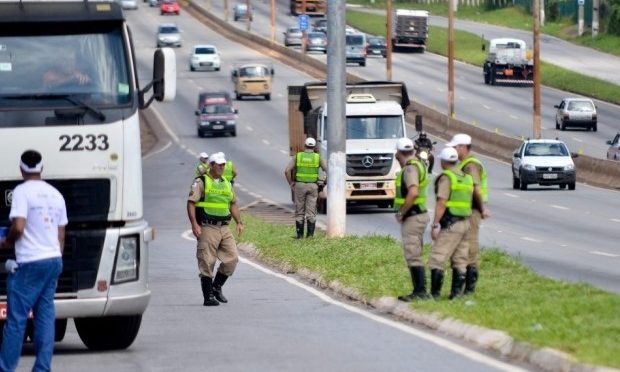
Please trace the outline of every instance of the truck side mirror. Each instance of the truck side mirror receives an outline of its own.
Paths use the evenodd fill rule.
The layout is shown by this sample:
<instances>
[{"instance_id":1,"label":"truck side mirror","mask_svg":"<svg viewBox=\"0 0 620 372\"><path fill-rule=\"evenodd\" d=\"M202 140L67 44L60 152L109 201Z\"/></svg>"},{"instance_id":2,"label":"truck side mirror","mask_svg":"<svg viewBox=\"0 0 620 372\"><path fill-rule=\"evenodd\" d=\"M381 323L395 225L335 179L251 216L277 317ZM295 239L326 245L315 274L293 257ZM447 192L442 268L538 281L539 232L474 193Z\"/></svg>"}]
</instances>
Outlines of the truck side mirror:
<instances>
[{"instance_id":1,"label":"truck side mirror","mask_svg":"<svg viewBox=\"0 0 620 372\"><path fill-rule=\"evenodd\" d=\"M558 107L559 109L559 105L554 105L553 107L557 109Z\"/></svg>"},{"instance_id":2,"label":"truck side mirror","mask_svg":"<svg viewBox=\"0 0 620 372\"><path fill-rule=\"evenodd\" d=\"M608 145L612 145L612 141L611 140L607 140L606 143Z\"/></svg>"},{"instance_id":3,"label":"truck side mirror","mask_svg":"<svg viewBox=\"0 0 620 372\"><path fill-rule=\"evenodd\" d=\"M154 99L158 101L173 101L176 95L176 61L175 52L170 48L162 48L155 51L153 59L153 80L139 92L140 108L142 109L147 108ZM152 87L153 93L151 97L146 102L144 96Z\"/></svg>"},{"instance_id":4,"label":"truck side mirror","mask_svg":"<svg viewBox=\"0 0 620 372\"><path fill-rule=\"evenodd\" d=\"M514 152L516 153L513 153L513 157L515 158L519 158L521 157L519 153L518 152Z\"/></svg>"},{"instance_id":5,"label":"truck side mirror","mask_svg":"<svg viewBox=\"0 0 620 372\"><path fill-rule=\"evenodd\" d=\"M273 68L271 68L270 72L272 76L275 75L275 72Z\"/></svg>"},{"instance_id":6,"label":"truck side mirror","mask_svg":"<svg viewBox=\"0 0 620 372\"><path fill-rule=\"evenodd\" d=\"M422 132L423 130L423 119L422 115L417 114L415 117L415 130L418 132Z\"/></svg>"}]
</instances>

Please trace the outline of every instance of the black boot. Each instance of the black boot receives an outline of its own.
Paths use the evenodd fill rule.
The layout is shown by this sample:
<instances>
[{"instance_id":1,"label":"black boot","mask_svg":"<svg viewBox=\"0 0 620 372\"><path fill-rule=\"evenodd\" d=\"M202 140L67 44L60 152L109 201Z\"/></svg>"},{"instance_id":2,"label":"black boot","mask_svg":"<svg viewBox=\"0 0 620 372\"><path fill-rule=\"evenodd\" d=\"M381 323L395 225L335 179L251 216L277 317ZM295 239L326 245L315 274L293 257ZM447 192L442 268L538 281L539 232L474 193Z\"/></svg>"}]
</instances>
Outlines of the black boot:
<instances>
[{"instance_id":1,"label":"black boot","mask_svg":"<svg viewBox=\"0 0 620 372\"><path fill-rule=\"evenodd\" d=\"M296 232L297 234L296 239L302 239L304 234L304 221L298 222L300 221L296 221Z\"/></svg>"},{"instance_id":2,"label":"black boot","mask_svg":"<svg viewBox=\"0 0 620 372\"><path fill-rule=\"evenodd\" d=\"M307 231L306 238L313 237L315 229L316 222L308 222L307 225Z\"/></svg>"},{"instance_id":3,"label":"black boot","mask_svg":"<svg viewBox=\"0 0 620 372\"><path fill-rule=\"evenodd\" d=\"M201 285L204 298L203 306L218 306L219 303L214 296L213 289L212 278L201 276Z\"/></svg>"},{"instance_id":4,"label":"black boot","mask_svg":"<svg viewBox=\"0 0 620 372\"><path fill-rule=\"evenodd\" d=\"M407 302L417 299L427 299L430 297L426 291L425 280L425 270L423 266L409 267L413 286L413 290L410 294L398 297L398 299L402 301Z\"/></svg>"},{"instance_id":5,"label":"black boot","mask_svg":"<svg viewBox=\"0 0 620 372\"><path fill-rule=\"evenodd\" d=\"M218 272L215 277L214 281L213 282L213 291L214 295L217 300L218 301L222 303L227 303L228 302L222 291L222 287L228 278L229 277L225 275L219 272Z\"/></svg>"},{"instance_id":6,"label":"black boot","mask_svg":"<svg viewBox=\"0 0 620 372\"><path fill-rule=\"evenodd\" d=\"M478 270L476 266L474 265L468 265L467 268L465 283L465 289L464 294L467 295L472 294L475 292L477 280L478 280Z\"/></svg>"},{"instance_id":7,"label":"black boot","mask_svg":"<svg viewBox=\"0 0 620 372\"><path fill-rule=\"evenodd\" d=\"M451 292L449 298L450 300L463 296L463 289L465 282L466 276L466 272L461 272L457 269L453 267L452 278Z\"/></svg>"},{"instance_id":8,"label":"black boot","mask_svg":"<svg viewBox=\"0 0 620 372\"><path fill-rule=\"evenodd\" d=\"M441 289L443 284L444 274L443 270L436 269L432 269L431 272L431 296L437 301L440 297Z\"/></svg>"}]
</instances>

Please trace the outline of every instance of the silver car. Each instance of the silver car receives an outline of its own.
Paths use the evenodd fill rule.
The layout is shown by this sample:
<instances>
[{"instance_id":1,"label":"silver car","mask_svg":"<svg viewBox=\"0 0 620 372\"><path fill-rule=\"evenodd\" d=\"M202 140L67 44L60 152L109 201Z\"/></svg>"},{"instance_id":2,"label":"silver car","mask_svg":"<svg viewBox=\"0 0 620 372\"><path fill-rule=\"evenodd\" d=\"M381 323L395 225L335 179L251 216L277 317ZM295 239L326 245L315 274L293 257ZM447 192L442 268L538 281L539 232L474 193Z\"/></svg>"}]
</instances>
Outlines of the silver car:
<instances>
[{"instance_id":1,"label":"silver car","mask_svg":"<svg viewBox=\"0 0 620 372\"><path fill-rule=\"evenodd\" d=\"M182 45L181 33L176 24L172 23L167 23L158 25L158 30L156 40L157 47L172 46L181 47Z\"/></svg>"},{"instance_id":2,"label":"silver car","mask_svg":"<svg viewBox=\"0 0 620 372\"><path fill-rule=\"evenodd\" d=\"M607 152L607 159L612 160L620 160L620 132L618 132L615 136L613 140L612 140L607 141L608 146L609 144L610 146Z\"/></svg>"},{"instance_id":3,"label":"silver car","mask_svg":"<svg viewBox=\"0 0 620 372\"><path fill-rule=\"evenodd\" d=\"M289 27L284 33L284 45L287 46L301 46L302 44L303 33L302 32L298 27Z\"/></svg>"},{"instance_id":4,"label":"silver car","mask_svg":"<svg viewBox=\"0 0 620 372\"><path fill-rule=\"evenodd\" d=\"M315 51L320 52L326 54L327 52L327 35L322 32L311 32L307 33L305 47L307 51Z\"/></svg>"},{"instance_id":5,"label":"silver car","mask_svg":"<svg viewBox=\"0 0 620 372\"><path fill-rule=\"evenodd\" d=\"M597 131L597 111L594 102L588 98L564 98L559 105L553 106L557 108L556 117L556 129L564 130L568 127L583 127L587 130L590 129L595 132Z\"/></svg>"},{"instance_id":6,"label":"silver car","mask_svg":"<svg viewBox=\"0 0 620 372\"><path fill-rule=\"evenodd\" d=\"M137 0L120 0L117 2L119 2L123 10L134 10L138 9L138 7Z\"/></svg>"}]
</instances>

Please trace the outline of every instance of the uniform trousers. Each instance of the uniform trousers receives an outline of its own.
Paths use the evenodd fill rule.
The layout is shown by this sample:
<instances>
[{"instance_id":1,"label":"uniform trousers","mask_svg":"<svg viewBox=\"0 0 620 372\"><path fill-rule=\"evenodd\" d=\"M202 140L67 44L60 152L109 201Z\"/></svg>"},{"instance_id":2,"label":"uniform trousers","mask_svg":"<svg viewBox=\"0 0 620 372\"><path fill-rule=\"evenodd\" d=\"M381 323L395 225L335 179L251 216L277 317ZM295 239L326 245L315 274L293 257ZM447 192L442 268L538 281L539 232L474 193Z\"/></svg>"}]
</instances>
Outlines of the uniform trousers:
<instances>
[{"instance_id":1,"label":"uniform trousers","mask_svg":"<svg viewBox=\"0 0 620 372\"><path fill-rule=\"evenodd\" d=\"M473 209L472 214L470 218L470 241L469 248L468 265L478 266L479 262L479 232L481 220L481 213L477 209Z\"/></svg>"},{"instance_id":2,"label":"uniform trousers","mask_svg":"<svg viewBox=\"0 0 620 372\"><path fill-rule=\"evenodd\" d=\"M238 262L238 252L235 240L227 224L222 226L204 224L201 229L201 235L197 250L197 258L199 271L201 277L206 277L213 278L216 261L219 259L220 263L218 270L221 274L228 276L232 275Z\"/></svg>"},{"instance_id":3,"label":"uniform trousers","mask_svg":"<svg viewBox=\"0 0 620 372\"><path fill-rule=\"evenodd\" d=\"M456 222L449 226L440 230L438 237L433 243L429 259L429 267L432 269L444 270L444 265L448 258L451 258L452 267L457 269L461 272L465 272L468 262L470 238L470 219L466 218Z\"/></svg>"},{"instance_id":4,"label":"uniform trousers","mask_svg":"<svg viewBox=\"0 0 620 372\"><path fill-rule=\"evenodd\" d=\"M401 233L404 251L404 256L408 267L424 266L422 259L423 241L423 234L430 220L428 213L415 214L417 215L407 217L401 224Z\"/></svg>"},{"instance_id":5,"label":"uniform trousers","mask_svg":"<svg viewBox=\"0 0 620 372\"><path fill-rule=\"evenodd\" d=\"M303 223L306 218L309 223L315 223L316 219L317 209L318 187L317 183L312 183L296 182L294 187L295 205L295 221Z\"/></svg>"}]
</instances>

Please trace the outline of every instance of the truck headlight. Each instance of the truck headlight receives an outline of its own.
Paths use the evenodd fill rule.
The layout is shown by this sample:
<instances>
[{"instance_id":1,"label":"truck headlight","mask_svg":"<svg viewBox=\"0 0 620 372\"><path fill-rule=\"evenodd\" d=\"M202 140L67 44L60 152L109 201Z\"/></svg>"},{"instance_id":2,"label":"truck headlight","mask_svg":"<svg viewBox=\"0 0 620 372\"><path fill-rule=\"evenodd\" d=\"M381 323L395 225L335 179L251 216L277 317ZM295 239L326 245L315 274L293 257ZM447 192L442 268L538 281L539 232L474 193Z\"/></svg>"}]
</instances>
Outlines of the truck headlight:
<instances>
[{"instance_id":1,"label":"truck headlight","mask_svg":"<svg viewBox=\"0 0 620 372\"><path fill-rule=\"evenodd\" d=\"M139 254L139 235L123 236L119 240L116 256L112 283L114 284L138 280Z\"/></svg>"},{"instance_id":2,"label":"truck headlight","mask_svg":"<svg viewBox=\"0 0 620 372\"><path fill-rule=\"evenodd\" d=\"M533 171L535 170L535 166L532 164L523 164L523 168L526 170Z\"/></svg>"}]
</instances>

